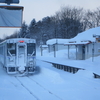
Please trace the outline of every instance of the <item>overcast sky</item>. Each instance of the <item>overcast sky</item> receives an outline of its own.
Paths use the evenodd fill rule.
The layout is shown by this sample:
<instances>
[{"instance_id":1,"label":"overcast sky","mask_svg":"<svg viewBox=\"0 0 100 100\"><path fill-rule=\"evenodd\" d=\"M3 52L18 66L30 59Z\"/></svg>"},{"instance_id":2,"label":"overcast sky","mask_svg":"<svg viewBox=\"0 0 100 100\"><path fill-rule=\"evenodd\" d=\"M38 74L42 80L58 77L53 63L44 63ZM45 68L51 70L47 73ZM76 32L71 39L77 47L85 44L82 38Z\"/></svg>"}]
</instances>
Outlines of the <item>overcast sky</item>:
<instances>
[{"instance_id":1,"label":"overcast sky","mask_svg":"<svg viewBox=\"0 0 100 100\"><path fill-rule=\"evenodd\" d=\"M70 6L74 7L72 6L79 7L83 7L85 9L95 10L97 7L100 7L100 0L20 0L20 3L19 4L15 4L17 5L24 6L23 17L23 21L25 21L28 25L32 19L35 18L37 22L39 20L40 20L45 17L48 16L54 15L56 11L59 11L62 6ZM1 39L4 35L8 35L11 34L15 31L17 31L20 29L18 28L0 28L1 32L0 30L0 35Z\"/></svg>"},{"instance_id":2,"label":"overcast sky","mask_svg":"<svg viewBox=\"0 0 100 100\"><path fill-rule=\"evenodd\" d=\"M61 6L65 6L70 5L68 6L83 7L85 9L97 9L95 8L100 7L100 0L20 0L20 5L23 5L24 7L24 19L28 24L34 17L37 21L40 20L44 17L54 15L56 11L59 11L61 7Z\"/></svg>"}]
</instances>

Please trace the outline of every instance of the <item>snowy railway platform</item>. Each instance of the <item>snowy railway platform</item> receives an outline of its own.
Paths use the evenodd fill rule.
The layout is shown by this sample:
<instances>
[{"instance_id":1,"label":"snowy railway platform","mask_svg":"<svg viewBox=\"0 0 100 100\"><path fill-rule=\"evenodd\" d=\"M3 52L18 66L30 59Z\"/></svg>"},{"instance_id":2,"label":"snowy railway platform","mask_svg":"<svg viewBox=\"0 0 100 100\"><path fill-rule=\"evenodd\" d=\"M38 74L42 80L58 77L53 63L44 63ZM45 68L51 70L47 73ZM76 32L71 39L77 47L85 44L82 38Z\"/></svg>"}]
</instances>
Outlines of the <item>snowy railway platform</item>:
<instances>
[{"instance_id":1,"label":"snowy railway platform","mask_svg":"<svg viewBox=\"0 0 100 100\"><path fill-rule=\"evenodd\" d=\"M78 35L73 38L69 39L61 39L57 38L51 39L46 42L46 45L48 45L48 49L46 51L43 47L41 50L41 54L40 55L42 56L38 56L38 59L42 59L40 60L45 61L49 63L52 63L54 67L61 69L64 69L66 71L75 73L79 70L83 70L81 69L88 71L92 73L95 78L100 78L100 59L99 61L100 57L100 27L96 27L98 28L93 28L78 34Z\"/></svg>"},{"instance_id":2,"label":"snowy railway platform","mask_svg":"<svg viewBox=\"0 0 100 100\"><path fill-rule=\"evenodd\" d=\"M67 53L66 55L66 50L61 50L57 52L57 57L55 57L54 58L53 53L47 53L47 51L44 51L44 52L43 56L38 56L37 59L42 60L42 61L50 63L55 67L59 69L63 69L63 70L68 72L75 73L79 70L85 70L92 74L94 78L100 78L100 65L99 67L100 63L99 61L100 57L100 56L92 58L92 57L86 60L75 60L69 59L66 57ZM38 55L40 55L39 53Z\"/></svg>"}]
</instances>

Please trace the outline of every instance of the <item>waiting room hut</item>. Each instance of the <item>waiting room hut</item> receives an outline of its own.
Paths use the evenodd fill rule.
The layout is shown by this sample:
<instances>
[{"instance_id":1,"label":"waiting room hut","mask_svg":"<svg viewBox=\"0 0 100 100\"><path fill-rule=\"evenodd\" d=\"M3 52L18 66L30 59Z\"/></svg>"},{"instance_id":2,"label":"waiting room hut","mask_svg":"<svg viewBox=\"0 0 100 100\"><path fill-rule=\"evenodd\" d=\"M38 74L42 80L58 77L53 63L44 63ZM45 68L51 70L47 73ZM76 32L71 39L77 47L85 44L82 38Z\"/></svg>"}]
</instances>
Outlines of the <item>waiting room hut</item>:
<instances>
[{"instance_id":1,"label":"waiting room hut","mask_svg":"<svg viewBox=\"0 0 100 100\"><path fill-rule=\"evenodd\" d=\"M94 51L93 53L94 49L94 43L88 40L79 42L75 41L71 41L67 43L63 44L67 46L68 46L68 59L70 59L70 53L69 55L70 49L71 48L69 47L74 46L76 50L76 55L75 53L76 57L75 56L76 60L84 60L94 55Z\"/></svg>"}]
</instances>

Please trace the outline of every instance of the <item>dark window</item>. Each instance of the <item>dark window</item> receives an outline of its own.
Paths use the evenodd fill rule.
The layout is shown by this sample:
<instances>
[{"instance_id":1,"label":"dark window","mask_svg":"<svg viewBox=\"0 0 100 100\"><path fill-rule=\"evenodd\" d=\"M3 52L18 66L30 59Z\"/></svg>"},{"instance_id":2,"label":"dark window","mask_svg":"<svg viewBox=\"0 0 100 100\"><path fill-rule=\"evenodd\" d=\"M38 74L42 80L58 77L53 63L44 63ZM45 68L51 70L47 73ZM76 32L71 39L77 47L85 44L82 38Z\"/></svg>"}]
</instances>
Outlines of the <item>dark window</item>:
<instances>
[{"instance_id":1,"label":"dark window","mask_svg":"<svg viewBox=\"0 0 100 100\"><path fill-rule=\"evenodd\" d=\"M27 46L27 54L30 55L35 55L36 52L35 48L36 50L35 43L28 43Z\"/></svg>"},{"instance_id":2,"label":"dark window","mask_svg":"<svg viewBox=\"0 0 100 100\"><path fill-rule=\"evenodd\" d=\"M16 44L12 43L8 43L7 46L7 54L8 56L15 55L16 55Z\"/></svg>"},{"instance_id":3,"label":"dark window","mask_svg":"<svg viewBox=\"0 0 100 100\"><path fill-rule=\"evenodd\" d=\"M1 45L0 48L0 53L2 56L4 51L3 50L3 45Z\"/></svg>"}]
</instances>

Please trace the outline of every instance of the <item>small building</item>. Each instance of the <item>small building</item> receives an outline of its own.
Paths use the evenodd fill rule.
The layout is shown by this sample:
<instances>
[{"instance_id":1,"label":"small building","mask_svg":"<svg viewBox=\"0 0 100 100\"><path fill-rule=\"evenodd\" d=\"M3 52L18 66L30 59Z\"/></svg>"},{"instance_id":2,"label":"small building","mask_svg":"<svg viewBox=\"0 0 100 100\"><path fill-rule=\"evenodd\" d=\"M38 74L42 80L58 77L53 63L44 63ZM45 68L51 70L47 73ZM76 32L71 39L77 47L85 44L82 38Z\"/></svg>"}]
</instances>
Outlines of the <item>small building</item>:
<instances>
[{"instance_id":1,"label":"small building","mask_svg":"<svg viewBox=\"0 0 100 100\"><path fill-rule=\"evenodd\" d=\"M48 49L48 45L40 45L40 47L39 47L41 52L41 56L43 56L43 50L47 50Z\"/></svg>"},{"instance_id":2,"label":"small building","mask_svg":"<svg viewBox=\"0 0 100 100\"><path fill-rule=\"evenodd\" d=\"M76 51L75 54L76 52L75 56L76 55L75 59L76 57L76 60L84 60L92 56L93 54L91 47L93 46L93 43L92 42L87 40L87 41L75 42L71 43L73 42L69 43L71 42L67 43L64 44L68 46L68 57L70 60L70 53L69 55L70 47L71 46L73 45L75 47Z\"/></svg>"},{"instance_id":3,"label":"small building","mask_svg":"<svg viewBox=\"0 0 100 100\"><path fill-rule=\"evenodd\" d=\"M65 49L69 49L67 48L69 47L64 44L65 43L67 39L51 39L47 41L48 49L49 52L53 52L55 50L56 51Z\"/></svg>"},{"instance_id":4,"label":"small building","mask_svg":"<svg viewBox=\"0 0 100 100\"><path fill-rule=\"evenodd\" d=\"M40 50L42 47L43 50L48 49L48 45L40 45Z\"/></svg>"}]
</instances>

